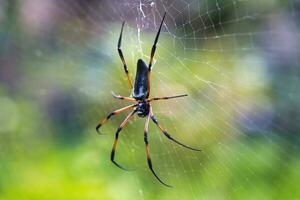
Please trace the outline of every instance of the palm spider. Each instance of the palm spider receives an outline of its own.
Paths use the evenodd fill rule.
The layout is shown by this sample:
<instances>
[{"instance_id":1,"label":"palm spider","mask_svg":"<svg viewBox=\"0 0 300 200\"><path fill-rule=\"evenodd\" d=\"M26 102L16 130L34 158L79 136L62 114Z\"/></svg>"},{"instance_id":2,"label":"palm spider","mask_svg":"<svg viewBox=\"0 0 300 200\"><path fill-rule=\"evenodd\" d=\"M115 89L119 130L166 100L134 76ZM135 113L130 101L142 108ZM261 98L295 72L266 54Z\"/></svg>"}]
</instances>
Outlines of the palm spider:
<instances>
[{"instance_id":1,"label":"palm spider","mask_svg":"<svg viewBox=\"0 0 300 200\"><path fill-rule=\"evenodd\" d=\"M144 140L146 147L146 152L148 165L151 171L158 180L161 183L166 186L171 187L162 181L157 175L154 170L152 166L152 162L150 156L147 136L148 134L148 127L150 118L156 125L165 136L170 140L182 146L192 150L199 151L198 149L192 148L174 139L166 130L162 128L153 114L152 108L150 102L160 100L164 100L176 98L183 97L187 96L187 94L172 96L153 98L149 98L150 90L150 75L152 67L154 54L155 54L156 46L160 33L166 13L164 13L161 23L153 44L151 52L149 65L147 66L143 60L139 59L137 63L137 69L134 87L133 87L131 79L129 75L127 65L124 58L121 48L122 37L123 29L125 22L122 23L122 25L117 47L118 53L120 57L131 89L133 88L132 97L125 97L112 93L113 97L117 99L129 101L136 103L126 107L116 110L108 114L106 118L100 121L96 128L96 129L99 134L99 128L111 118L111 116L115 115L128 110L133 109L133 110L122 122L118 128L115 134L115 138L111 153L111 160L115 165L124 170L127 170L117 163L114 159L116 146L118 142L119 133L124 127L132 116L136 113L140 117L147 117L146 119L144 131Z\"/></svg>"}]
</instances>

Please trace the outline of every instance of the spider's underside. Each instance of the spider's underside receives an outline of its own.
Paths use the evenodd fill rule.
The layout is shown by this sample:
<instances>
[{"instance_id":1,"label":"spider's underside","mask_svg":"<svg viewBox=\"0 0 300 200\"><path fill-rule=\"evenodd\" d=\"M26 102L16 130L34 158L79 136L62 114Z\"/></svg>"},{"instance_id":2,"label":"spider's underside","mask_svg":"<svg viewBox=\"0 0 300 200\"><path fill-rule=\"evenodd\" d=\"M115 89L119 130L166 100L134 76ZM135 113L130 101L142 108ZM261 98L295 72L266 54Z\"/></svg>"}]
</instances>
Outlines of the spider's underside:
<instances>
[{"instance_id":1,"label":"spider's underside","mask_svg":"<svg viewBox=\"0 0 300 200\"><path fill-rule=\"evenodd\" d=\"M140 58L137 63L137 69L134 87L133 86L123 54L121 47L123 29L125 22L123 22L118 43L118 52L124 67L125 72L130 86L133 90L132 97L125 97L112 93L113 97L123 100L134 102L134 104L128 106L109 113L106 118L100 121L97 126L96 129L98 133L101 126L109 120L112 116L123 112L128 110L132 110L126 118L122 122L118 128L116 132L113 147L111 153L111 160L115 165L124 170L127 170L117 163L114 159L116 146L118 142L119 133L124 127L132 116L136 114L140 117L146 117L144 132L144 141L146 146L146 150L147 160L149 168L154 175L164 186L172 187L164 182L157 176L152 166L152 162L150 157L148 139L148 127L150 119L151 119L166 137L176 143L191 150L200 151L199 149L192 148L183 144L172 137L167 131L162 128L153 114L152 107L150 102L160 100L165 100L175 98L184 97L188 95L185 94L173 96L153 98L149 98L150 92L150 75L153 62L153 58L155 53L156 47L162 26L166 13L164 13L159 29L154 41L151 52L149 65L147 67L146 63Z\"/></svg>"}]
</instances>

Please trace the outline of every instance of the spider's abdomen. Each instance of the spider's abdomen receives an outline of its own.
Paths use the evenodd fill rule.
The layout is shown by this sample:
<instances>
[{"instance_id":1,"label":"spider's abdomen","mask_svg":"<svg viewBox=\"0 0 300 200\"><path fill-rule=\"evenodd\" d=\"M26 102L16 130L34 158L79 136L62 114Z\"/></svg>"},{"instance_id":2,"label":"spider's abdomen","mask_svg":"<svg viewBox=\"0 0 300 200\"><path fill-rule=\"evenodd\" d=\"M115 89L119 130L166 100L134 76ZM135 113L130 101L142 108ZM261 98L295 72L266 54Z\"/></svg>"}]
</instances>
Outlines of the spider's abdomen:
<instances>
[{"instance_id":1,"label":"spider's abdomen","mask_svg":"<svg viewBox=\"0 0 300 200\"><path fill-rule=\"evenodd\" d=\"M148 96L148 67L145 62L141 59L139 59L137 63L137 69L136 74L134 87L132 97L138 100L142 100L147 98Z\"/></svg>"}]
</instances>

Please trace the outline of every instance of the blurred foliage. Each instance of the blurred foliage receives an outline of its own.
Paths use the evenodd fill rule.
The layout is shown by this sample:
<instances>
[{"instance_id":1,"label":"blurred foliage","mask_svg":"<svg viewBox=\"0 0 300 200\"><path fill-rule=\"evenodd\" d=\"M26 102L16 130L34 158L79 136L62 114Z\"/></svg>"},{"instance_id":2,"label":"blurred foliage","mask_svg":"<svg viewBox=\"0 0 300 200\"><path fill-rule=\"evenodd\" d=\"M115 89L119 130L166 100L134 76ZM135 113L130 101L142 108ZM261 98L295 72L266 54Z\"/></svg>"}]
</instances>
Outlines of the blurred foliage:
<instances>
[{"instance_id":1,"label":"blurred foliage","mask_svg":"<svg viewBox=\"0 0 300 200\"><path fill-rule=\"evenodd\" d=\"M73 13L61 20L55 18L40 25L27 16L36 9L25 4L36 1L22 1L1 1L0 30L0 173L0 199L11 200L22 199L147 199L300 199L299 187L300 183L299 124L299 84L299 79L295 78L299 73L298 60L288 62L283 72L272 62L273 58L263 54L261 50L238 52L259 42L248 36L241 37L237 34L233 37L210 38L215 34L221 36L224 29L230 33L263 33L262 26L267 22L263 18L253 21L229 23L233 19L243 19L242 14L257 11L256 15L266 12L263 16L289 6L285 1L261 1L260 7L249 1L241 1L237 4L229 4L237 1L219 1L210 6L215 10L219 7L223 8L217 13L207 13L202 19L213 20L215 30L203 30L204 39L195 39L177 42L168 34L162 33L156 57L157 61L152 74L151 92L156 96L172 95L187 92L190 98L153 104L154 111L161 123L177 138L186 143L203 149L202 153L192 152L181 148L162 137L154 125L150 125L150 145L154 166L160 177L175 188L166 188L157 182L146 165L143 138L143 120L133 119L122 133L120 144L117 149L117 161L138 170L128 173L118 169L108 161L115 130L124 115L114 117L102 130L106 135L100 136L96 134L95 123L109 112L128 104L111 98L110 90L125 95L130 95L115 47L120 27L120 19L116 22L101 18L104 31L97 30L94 18L76 9L68 9L75 5L85 5L84 11L90 10L97 1L75 1L69 5L66 0L56 7L64 10L64 14ZM131 21L124 31L123 44L132 75L138 58L148 59L146 52L140 51L140 47L148 51L153 43L154 33L145 31L142 36L144 41L138 46L135 36L137 30L130 27ZM183 32L194 29L182 26L175 34L190 37ZM104 0L102 6L111 5ZM212 22L205 21L206 27ZM188 47L194 46L199 52ZM222 47L223 51L213 51Z\"/></svg>"}]
</instances>

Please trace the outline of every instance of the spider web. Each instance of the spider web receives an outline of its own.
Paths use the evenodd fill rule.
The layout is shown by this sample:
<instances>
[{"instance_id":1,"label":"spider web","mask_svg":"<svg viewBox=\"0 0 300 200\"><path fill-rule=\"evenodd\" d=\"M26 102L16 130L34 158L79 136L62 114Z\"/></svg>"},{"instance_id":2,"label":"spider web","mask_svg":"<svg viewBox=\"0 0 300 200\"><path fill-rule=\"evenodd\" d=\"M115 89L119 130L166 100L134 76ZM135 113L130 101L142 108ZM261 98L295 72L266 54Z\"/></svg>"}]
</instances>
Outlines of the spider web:
<instances>
[{"instance_id":1,"label":"spider web","mask_svg":"<svg viewBox=\"0 0 300 200\"><path fill-rule=\"evenodd\" d=\"M299 186L299 173L295 174L291 163L299 163L299 139L299 118L300 114L299 75L299 2L295 0L282 1L276 0L265 1L231 0L177 0L169 1L157 0L90 1L62 1L58 2L61 12L59 16L69 22L62 26L60 41L66 48L65 63L71 62L81 74L75 75L78 85L79 99L77 104L93 104L94 106L78 115L78 119L87 122L91 144L99 156L103 168L110 169L111 178L104 177L108 190L115 191L110 193L116 199L121 195L126 199L146 199L150 198L169 199L218 199L247 198L250 194L257 198L271 198L277 194L282 194L288 181ZM155 63L151 76L151 96L159 97L188 93L189 97L153 103L153 111L159 122L172 136L185 144L203 149L200 153L185 149L170 141L150 122L149 133L150 150L154 168L160 178L176 188L170 190L160 185L148 169L143 138L144 120L136 117L122 130L115 160L129 168L136 168L136 172L126 173L111 165L109 157L115 131L125 114L116 117L103 127L106 136L97 136L94 130L94 122L111 111L122 107L130 103L115 100L110 96L111 91L129 97L130 92L116 48L122 21L127 21L124 28L122 48L133 79L137 61L140 57L148 63L151 47L164 11L167 13L155 55ZM275 180L273 185L264 178L268 171ZM64 80L73 79L72 74L61 74ZM84 60L77 63L79 57ZM105 109L98 109L99 104ZM279 175L284 171L287 175Z\"/></svg>"}]
</instances>

